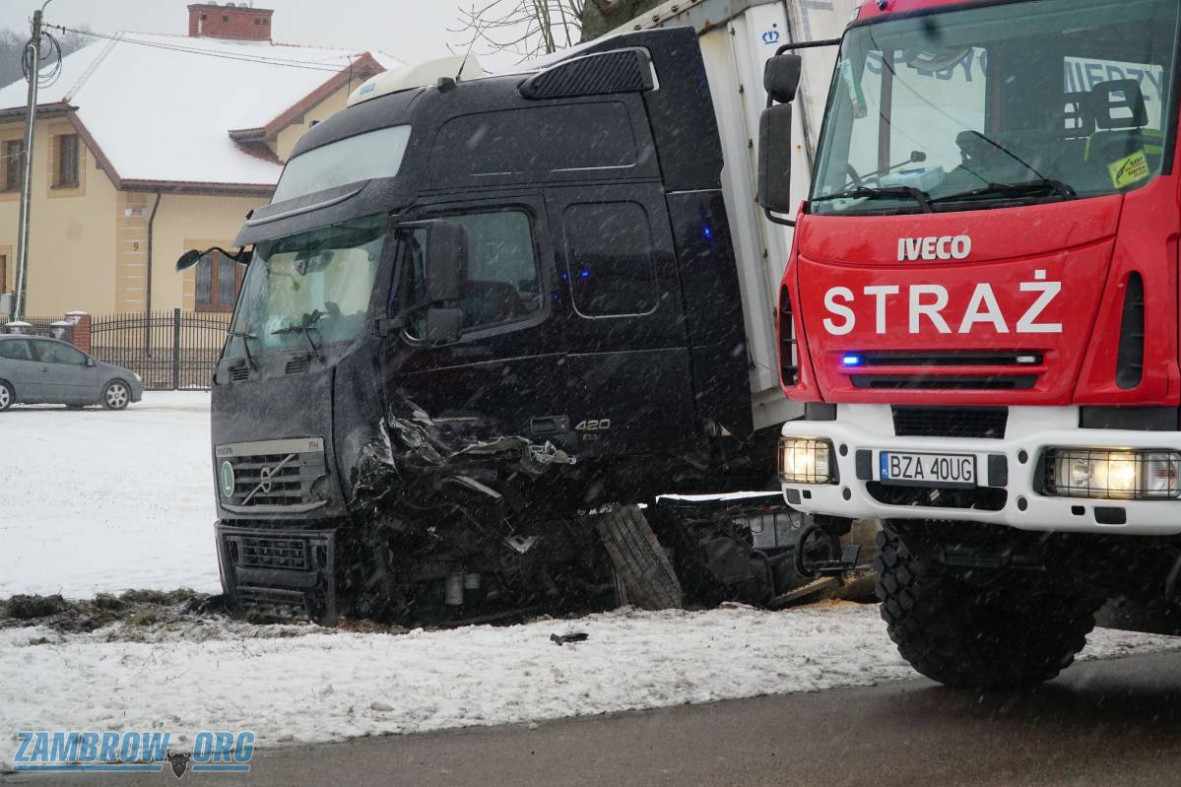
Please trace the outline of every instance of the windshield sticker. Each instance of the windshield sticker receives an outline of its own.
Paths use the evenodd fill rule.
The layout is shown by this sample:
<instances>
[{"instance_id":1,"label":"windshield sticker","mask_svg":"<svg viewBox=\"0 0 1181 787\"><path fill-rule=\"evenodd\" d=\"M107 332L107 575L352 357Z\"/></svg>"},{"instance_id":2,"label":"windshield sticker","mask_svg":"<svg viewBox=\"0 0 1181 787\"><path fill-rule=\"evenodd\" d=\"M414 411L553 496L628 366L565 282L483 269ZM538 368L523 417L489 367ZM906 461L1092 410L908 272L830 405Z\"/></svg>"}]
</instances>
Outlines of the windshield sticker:
<instances>
[{"instance_id":1,"label":"windshield sticker","mask_svg":"<svg viewBox=\"0 0 1181 787\"><path fill-rule=\"evenodd\" d=\"M843 57L838 64L838 70L847 87L851 102L853 105L855 118L865 118L868 114L868 108L860 81L854 77L851 60Z\"/></svg>"},{"instance_id":2,"label":"windshield sticker","mask_svg":"<svg viewBox=\"0 0 1181 787\"><path fill-rule=\"evenodd\" d=\"M1140 150L1109 165L1108 167L1113 186L1117 188L1124 188L1150 177L1151 171L1145 152Z\"/></svg>"}]
</instances>

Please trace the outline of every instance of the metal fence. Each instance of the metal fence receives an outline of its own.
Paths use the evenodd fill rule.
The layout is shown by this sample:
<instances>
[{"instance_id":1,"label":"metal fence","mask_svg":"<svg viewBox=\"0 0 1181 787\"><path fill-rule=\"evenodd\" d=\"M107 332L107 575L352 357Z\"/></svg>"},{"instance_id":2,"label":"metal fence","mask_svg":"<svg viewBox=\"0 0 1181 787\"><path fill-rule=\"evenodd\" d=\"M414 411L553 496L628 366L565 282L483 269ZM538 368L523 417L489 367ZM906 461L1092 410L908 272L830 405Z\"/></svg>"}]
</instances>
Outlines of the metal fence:
<instances>
[{"instance_id":1,"label":"metal fence","mask_svg":"<svg viewBox=\"0 0 1181 787\"><path fill-rule=\"evenodd\" d=\"M208 389L228 329L229 315L176 310L149 313L125 313L93 317L91 325L91 354L98 359L131 369L142 377L147 388L155 390Z\"/></svg>"},{"instance_id":2,"label":"metal fence","mask_svg":"<svg viewBox=\"0 0 1181 787\"><path fill-rule=\"evenodd\" d=\"M17 333L54 338L59 338L73 342L73 326L64 321L61 316L53 317L34 317L26 316L21 321L31 327L21 327L15 330L6 318L0 318L0 333Z\"/></svg>"}]
</instances>

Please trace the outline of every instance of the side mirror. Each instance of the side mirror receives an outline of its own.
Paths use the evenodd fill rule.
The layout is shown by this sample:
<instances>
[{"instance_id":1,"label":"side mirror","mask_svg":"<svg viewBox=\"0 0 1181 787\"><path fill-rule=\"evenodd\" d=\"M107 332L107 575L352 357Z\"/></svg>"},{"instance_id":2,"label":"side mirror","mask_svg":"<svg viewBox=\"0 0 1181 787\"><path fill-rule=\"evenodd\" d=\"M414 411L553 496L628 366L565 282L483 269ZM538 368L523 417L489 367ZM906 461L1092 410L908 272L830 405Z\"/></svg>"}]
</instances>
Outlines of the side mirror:
<instances>
[{"instance_id":1,"label":"side mirror","mask_svg":"<svg viewBox=\"0 0 1181 787\"><path fill-rule=\"evenodd\" d=\"M427 225L424 266L427 301L432 305L458 300L462 298L468 270L468 242L466 230L462 225L453 222L437 221Z\"/></svg>"},{"instance_id":2,"label":"side mirror","mask_svg":"<svg viewBox=\"0 0 1181 787\"><path fill-rule=\"evenodd\" d=\"M199 263L203 256L203 253L195 249L191 249L182 254L176 263L176 272L180 273L193 267Z\"/></svg>"},{"instance_id":3,"label":"side mirror","mask_svg":"<svg viewBox=\"0 0 1181 787\"><path fill-rule=\"evenodd\" d=\"M786 220L777 218L772 214L789 214L792 209L790 194L790 183L792 148L792 105L784 103L771 106L764 110L760 120L758 162L758 199L769 219L784 224Z\"/></svg>"},{"instance_id":4,"label":"side mirror","mask_svg":"<svg viewBox=\"0 0 1181 787\"><path fill-rule=\"evenodd\" d=\"M797 54L782 54L770 58L766 61L764 69L764 88L769 97L773 102L782 104L792 102L795 98L801 77L802 67L802 57Z\"/></svg>"},{"instance_id":5,"label":"side mirror","mask_svg":"<svg viewBox=\"0 0 1181 787\"><path fill-rule=\"evenodd\" d=\"M93 358L87 356L85 364L88 367L95 367L96 363Z\"/></svg>"},{"instance_id":6,"label":"side mirror","mask_svg":"<svg viewBox=\"0 0 1181 787\"><path fill-rule=\"evenodd\" d=\"M195 266L211 252L218 251L225 257L243 265L248 265L253 256L253 249L240 249L238 253L231 253L219 247L212 247L201 252L195 249L187 251L178 258L175 270L179 273Z\"/></svg>"}]
</instances>

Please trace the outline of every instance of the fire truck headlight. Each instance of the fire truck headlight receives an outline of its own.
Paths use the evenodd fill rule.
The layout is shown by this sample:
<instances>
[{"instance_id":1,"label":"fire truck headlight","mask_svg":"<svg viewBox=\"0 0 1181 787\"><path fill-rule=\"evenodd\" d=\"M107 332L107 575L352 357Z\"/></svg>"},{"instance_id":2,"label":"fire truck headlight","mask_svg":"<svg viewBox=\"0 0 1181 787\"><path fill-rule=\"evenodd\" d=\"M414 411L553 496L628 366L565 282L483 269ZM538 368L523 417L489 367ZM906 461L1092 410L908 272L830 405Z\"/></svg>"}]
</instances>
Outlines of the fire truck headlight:
<instances>
[{"instance_id":1,"label":"fire truck headlight","mask_svg":"<svg viewBox=\"0 0 1181 787\"><path fill-rule=\"evenodd\" d=\"M1181 452L1060 448L1048 450L1046 458L1047 478L1047 491L1050 495L1104 499L1173 499L1181 496Z\"/></svg>"},{"instance_id":2,"label":"fire truck headlight","mask_svg":"<svg viewBox=\"0 0 1181 787\"><path fill-rule=\"evenodd\" d=\"M830 484L836 482L832 446L828 440L813 438L785 437L780 439L779 454L779 473L781 481L786 483L807 484Z\"/></svg>"}]
</instances>

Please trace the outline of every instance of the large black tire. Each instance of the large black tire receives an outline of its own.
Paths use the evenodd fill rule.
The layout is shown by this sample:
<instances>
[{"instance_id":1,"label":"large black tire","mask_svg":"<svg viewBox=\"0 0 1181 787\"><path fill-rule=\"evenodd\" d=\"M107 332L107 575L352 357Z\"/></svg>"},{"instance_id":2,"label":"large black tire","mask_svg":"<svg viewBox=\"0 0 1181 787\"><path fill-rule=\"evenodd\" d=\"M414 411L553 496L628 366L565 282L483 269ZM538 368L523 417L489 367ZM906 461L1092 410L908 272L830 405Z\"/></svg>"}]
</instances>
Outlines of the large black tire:
<instances>
[{"instance_id":1,"label":"large black tire","mask_svg":"<svg viewBox=\"0 0 1181 787\"><path fill-rule=\"evenodd\" d=\"M921 674L953 688L996 690L1028 688L1054 678L1073 661L1094 625L1095 599L1052 594L1039 589L1036 575L1027 578L1022 586L985 586L967 582L936 563L913 555L887 524L878 535L879 554L876 563L881 614L901 655Z\"/></svg>"},{"instance_id":2,"label":"large black tire","mask_svg":"<svg viewBox=\"0 0 1181 787\"><path fill-rule=\"evenodd\" d=\"M612 562L616 578L617 594L635 606L650 610L683 608L682 588L669 559L638 506L627 506L599 515L596 520L596 526Z\"/></svg>"}]
</instances>

